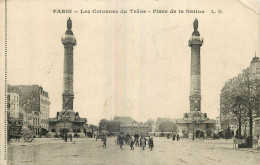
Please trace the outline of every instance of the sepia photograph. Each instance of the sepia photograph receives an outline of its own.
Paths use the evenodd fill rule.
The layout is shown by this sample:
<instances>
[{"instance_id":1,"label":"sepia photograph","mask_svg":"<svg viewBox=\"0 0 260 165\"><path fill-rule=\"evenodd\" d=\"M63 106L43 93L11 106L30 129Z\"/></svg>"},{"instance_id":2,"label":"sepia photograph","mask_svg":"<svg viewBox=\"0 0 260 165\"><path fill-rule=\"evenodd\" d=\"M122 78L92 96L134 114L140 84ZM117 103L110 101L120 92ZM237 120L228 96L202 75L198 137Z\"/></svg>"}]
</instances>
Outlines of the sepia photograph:
<instances>
[{"instance_id":1,"label":"sepia photograph","mask_svg":"<svg viewBox=\"0 0 260 165\"><path fill-rule=\"evenodd\" d=\"M1 32L0 44L1 72L1 109L0 144L1 165L57 165L61 164L90 165L141 165L207 165L211 164L222 165L256 165L260 163L260 52L259 41L260 37L259 0L136 0L93 0L65 1L1 0L0 4L3 11L0 16L5 20L0 24Z\"/></svg>"}]
</instances>

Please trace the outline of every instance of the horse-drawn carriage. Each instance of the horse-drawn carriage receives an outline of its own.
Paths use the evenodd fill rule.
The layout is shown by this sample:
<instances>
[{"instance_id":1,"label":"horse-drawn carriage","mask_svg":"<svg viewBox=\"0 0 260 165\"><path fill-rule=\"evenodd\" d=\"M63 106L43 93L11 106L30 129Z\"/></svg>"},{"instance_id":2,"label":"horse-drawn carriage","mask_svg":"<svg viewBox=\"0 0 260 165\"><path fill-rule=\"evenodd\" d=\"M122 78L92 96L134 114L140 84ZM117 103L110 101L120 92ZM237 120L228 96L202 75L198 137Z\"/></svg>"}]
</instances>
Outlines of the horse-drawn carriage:
<instances>
[{"instance_id":1,"label":"horse-drawn carriage","mask_svg":"<svg viewBox=\"0 0 260 165\"><path fill-rule=\"evenodd\" d=\"M23 127L21 123L17 121L8 120L8 141L10 141L12 139L20 140L22 138L27 142L32 142L34 138L34 136L33 131L32 131L27 127Z\"/></svg>"}]
</instances>

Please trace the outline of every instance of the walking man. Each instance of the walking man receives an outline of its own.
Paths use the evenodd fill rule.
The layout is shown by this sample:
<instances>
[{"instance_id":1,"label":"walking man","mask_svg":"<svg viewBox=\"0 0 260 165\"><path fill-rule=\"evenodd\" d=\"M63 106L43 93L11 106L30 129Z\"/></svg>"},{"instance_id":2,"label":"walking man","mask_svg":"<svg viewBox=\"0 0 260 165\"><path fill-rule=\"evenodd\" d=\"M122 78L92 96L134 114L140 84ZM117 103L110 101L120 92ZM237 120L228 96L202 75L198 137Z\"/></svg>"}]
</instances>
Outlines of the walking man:
<instances>
[{"instance_id":1,"label":"walking man","mask_svg":"<svg viewBox=\"0 0 260 165\"><path fill-rule=\"evenodd\" d=\"M68 137L66 133L64 136L65 143L66 141L67 143L67 137Z\"/></svg>"},{"instance_id":2,"label":"walking man","mask_svg":"<svg viewBox=\"0 0 260 165\"><path fill-rule=\"evenodd\" d=\"M177 135L173 134L172 139L174 142L175 140L175 136Z\"/></svg>"},{"instance_id":3,"label":"walking man","mask_svg":"<svg viewBox=\"0 0 260 165\"><path fill-rule=\"evenodd\" d=\"M150 137L148 142L149 146L149 147L151 150L152 151L154 146L153 139L153 137Z\"/></svg>"},{"instance_id":4,"label":"walking man","mask_svg":"<svg viewBox=\"0 0 260 165\"><path fill-rule=\"evenodd\" d=\"M122 133L121 133L118 140L119 140L120 149L124 149L122 147L124 144L124 137Z\"/></svg>"},{"instance_id":5,"label":"walking man","mask_svg":"<svg viewBox=\"0 0 260 165\"><path fill-rule=\"evenodd\" d=\"M177 133L177 141L179 141L179 135Z\"/></svg>"},{"instance_id":6,"label":"walking man","mask_svg":"<svg viewBox=\"0 0 260 165\"><path fill-rule=\"evenodd\" d=\"M103 149L107 149L106 148L107 134L106 133L102 133L102 137L101 138L103 142Z\"/></svg>"},{"instance_id":7,"label":"walking man","mask_svg":"<svg viewBox=\"0 0 260 165\"><path fill-rule=\"evenodd\" d=\"M130 137L130 146L131 150L134 150L134 141L132 137Z\"/></svg>"},{"instance_id":8,"label":"walking man","mask_svg":"<svg viewBox=\"0 0 260 165\"><path fill-rule=\"evenodd\" d=\"M134 136L134 142L136 147L139 146L139 134L136 132Z\"/></svg>"},{"instance_id":9,"label":"walking man","mask_svg":"<svg viewBox=\"0 0 260 165\"><path fill-rule=\"evenodd\" d=\"M72 134L70 134L69 136L71 143L72 141Z\"/></svg>"},{"instance_id":10,"label":"walking man","mask_svg":"<svg viewBox=\"0 0 260 165\"><path fill-rule=\"evenodd\" d=\"M140 141L140 145L142 148L142 150L145 150L146 144L146 140L142 135Z\"/></svg>"}]
</instances>

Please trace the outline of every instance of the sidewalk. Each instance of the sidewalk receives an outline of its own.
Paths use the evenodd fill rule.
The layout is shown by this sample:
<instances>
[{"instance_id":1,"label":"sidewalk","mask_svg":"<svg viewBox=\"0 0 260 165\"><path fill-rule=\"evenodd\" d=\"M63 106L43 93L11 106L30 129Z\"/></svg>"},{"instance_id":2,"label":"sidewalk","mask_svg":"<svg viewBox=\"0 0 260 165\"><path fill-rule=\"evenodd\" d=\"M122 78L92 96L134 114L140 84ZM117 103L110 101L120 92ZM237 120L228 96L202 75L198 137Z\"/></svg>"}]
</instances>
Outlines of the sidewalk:
<instances>
[{"instance_id":1,"label":"sidewalk","mask_svg":"<svg viewBox=\"0 0 260 165\"><path fill-rule=\"evenodd\" d=\"M260 150L257 150L257 148L255 145L254 148L238 148L238 146L236 146L236 149L233 146L233 139L227 139L229 140L223 139L215 139L213 140L205 140L205 144L206 143L212 146L220 148L227 148L237 150L244 151L259 153L260 153Z\"/></svg>"}]
</instances>

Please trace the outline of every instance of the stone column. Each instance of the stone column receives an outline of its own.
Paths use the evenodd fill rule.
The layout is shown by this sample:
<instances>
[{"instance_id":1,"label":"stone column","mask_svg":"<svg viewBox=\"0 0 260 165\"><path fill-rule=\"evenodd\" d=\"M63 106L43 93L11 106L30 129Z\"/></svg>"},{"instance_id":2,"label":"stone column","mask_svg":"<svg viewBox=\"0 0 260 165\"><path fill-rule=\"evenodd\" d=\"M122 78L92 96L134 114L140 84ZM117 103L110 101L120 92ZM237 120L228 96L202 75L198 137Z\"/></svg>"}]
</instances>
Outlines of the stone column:
<instances>
[{"instance_id":1,"label":"stone column","mask_svg":"<svg viewBox=\"0 0 260 165\"><path fill-rule=\"evenodd\" d=\"M197 29L198 29L198 21L196 18L193 25L194 27L194 32L193 32L190 40L189 41L189 47L191 47L191 59L190 84L190 110L191 112L198 111L200 112L201 110L201 81L200 62L200 47L202 46L203 42L203 41L200 37L200 35Z\"/></svg>"},{"instance_id":2,"label":"stone column","mask_svg":"<svg viewBox=\"0 0 260 165\"><path fill-rule=\"evenodd\" d=\"M63 99L63 103L62 110L65 111L73 111L73 101L74 97L73 90L73 48L76 44L76 40L73 35L73 34L72 30L71 32L72 24L70 17L67 22L67 30L65 34L65 37L62 38L62 42L64 46L64 61L63 80L63 96L62 94Z\"/></svg>"}]
</instances>

